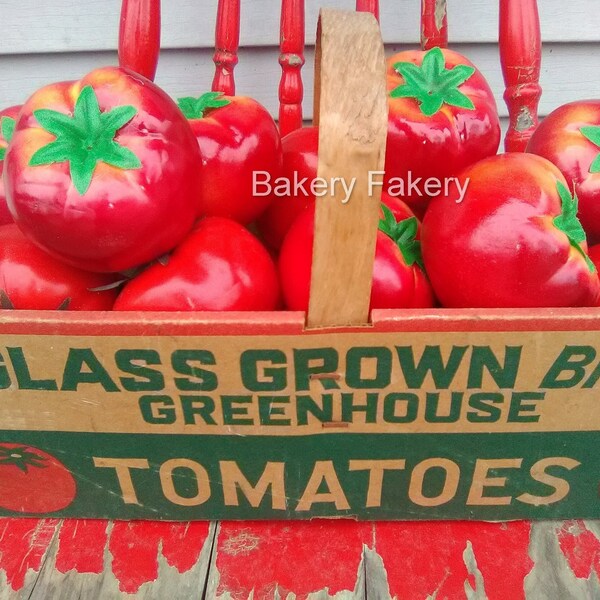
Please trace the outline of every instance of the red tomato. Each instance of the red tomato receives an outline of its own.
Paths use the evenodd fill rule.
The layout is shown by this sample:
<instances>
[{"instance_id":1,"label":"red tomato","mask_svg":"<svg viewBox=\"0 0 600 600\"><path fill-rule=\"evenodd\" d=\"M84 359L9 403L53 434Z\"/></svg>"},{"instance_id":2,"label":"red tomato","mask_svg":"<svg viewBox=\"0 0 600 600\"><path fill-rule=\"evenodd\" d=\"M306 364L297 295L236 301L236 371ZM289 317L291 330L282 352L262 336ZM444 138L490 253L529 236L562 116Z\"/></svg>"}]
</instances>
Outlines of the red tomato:
<instances>
[{"instance_id":1,"label":"red tomato","mask_svg":"<svg viewBox=\"0 0 600 600\"><path fill-rule=\"evenodd\" d=\"M261 237L269 247L278 251L288 231L298 216L309 206L314 206L315 197L311 192L311 184L317 176L318 160L318 127L306 127L291 132L282 139L283 155L283 167L281 179L287 182L291 182L291 194L285 194L274 193L273 201L257 223ZM380 200L390 208L399 221L416 215L399 197L392 197L384 191ZM285 192L285 184L282 183L282 191ZM293 187L297 181L297 186Z\"/></svg>"},{"instance_id":2,"label":"red tomato","mask_svg":"<svg viewBox=\"0 0 600 600\"><path fill-rule=\"evenodd\" d=\"M63 263L38 248L23 235L15 224L0 226L0 309L63 310L110 310L117 295L116 284L116 277L112 275L84 271Z\"/></svg>"},{"instance_id":3,"label":"red tomato","mask_svg":"<svg viewBox=\"0 0 600 600\"><path fill-rule=\"evenodd\" d=\"M283 164L281 177L284 181L305 183L290 194L274 194L270 205L257 222L262 237L269 246L275 249L279 249L287 232L300 213L308 206L314 204L314 196L310 192L310 184L317 177L318 155L318 127L306 127L295 130L282 138Z\"/></svg>"},{"instance_id":4,"label":"red tomato","mask_svg":"<svg viewBox=\"0 0 600 600\"><path fill-rule=\"evenodd\" d=\"M66 467L52 455L31 446L20 444L1 442L0 447L0 507L10 511L27 514L35 514L55 512L67 508L73 501L76 495L76 484L72 475Z\"/></svg>"},{"instance_id":5,"label":"red tomato","mask_svg":"<svg viewBox=\"0 0 600 600\"><path fill-rule=\"evenodd\" d=\"M598 274L586 254L585 234L576 216L577 207L559 170L547 160L534 155L514 153L488 158L466 169L459 178L469 186L462 202L457 202L458 193L437 199L431 204L425 216L422 232L423 256L429 277L437 297L444 307L550 307L591 306L595 304L600 293Z\"/></svg>"},{"instance_id":6,"label":"red tomato","mask_svg":"<svg viewBox=\"0 0 600 600\"><path fill-rule=\"evenodd\" d=\"M427 179L432 178L444 185L445 178L454 177L465 167L497 152L500 139L500 125L494 96L484 77L464 56L451 50L435 48L427 52L413 50L400 52L387 60L387 82L389 109L389 119L385 167L387 188L393 197L400 195L420 217L431 199L426 186ZM431 194L440 192L433 189Z\"/></svg>"},{"instance_id":7,"label":"red tomato","mask_svg":"<svg viewBox=\"0 0 600 600\"><path fill-rule=\"evenodd\" d=\"M22 108L6 158L5 182L9 207L21 229L38 245L60 259L79 268L103 272L115 272L139 266L171 250L191 229L196 218L200 159L197 143L186 120L169 96L149 81L130 71L110 67L95 70L79 81L53 84L34 93Z\"/></svg>"},{"instance_id":8,"label":"red tomato","mask_svg":"<svg viewBox=\"0 0 600 600\"><path fill-rule=\"evenodd\" d=\"M0 112L0 226L6 224L14 222L7 205L5 189L2 175L4 170L4 160L8 144L11 140L13 135L15 125L15 121L21 106L13 106Z\"/></svg>"},{"instance_id":9,"label":"red tomato","mask_svg":"<svg viewBox=\"0 0 600 600\"><path fill-rule=\"evenodd\" d=\"M199 222L193 231L173 252L167 261L154 264L130 281L123 289L114 306L114 310L175 311L268 311L277 308L279 300L279 287L275 265L267 251L255 237L240 224L231 220L218 217L207 217Z\"/></svg>"},{"instance_id":10,"label":"red tomato","mask_svg":"<svg viewBox=\"0 0 600 600\"><path fill-rule=\"evenodd\" d=\"M600 272L600 244L596 244L588 249L588 255L590 259L593 263L596 269ZM600 297L599 295L597 306L600 306Z\"/></svg>"},{"instance_id":11,"label":"red tomato","mask_svg":"<svg viewBox=\"0 0 600 600\"><path fill-rule=\"evenodd\" d=\"M548 159L560 169L568 183L572 193L576 191L579 201L579 217L591 244L600 243L600 100L589 100L570 103L559 108L543 119L528 144L527 151Z\"/></svg>"},{"instance_id":12,"label":"red tomato","mask_svg":"<svg viewBox=\"0 0 600 600\"><path fill-rule=\"evenodd\" d=\"M247 224L256 219L267 207L272 199L271 195L254 194L254 174L264 173L259 178L268 178L272 181L280 176L282 160L281 141L276 124L268 111L260 104L251 98L239 96L225 96L217 92L210 92L198 98L183 98L179 100L179 106L189 121L198 143L202 157L202 190L199 196L199 216L223 216Z\"/></svg>"},{"instance_id":13,"label":"red tomato","mask_svg":"<svg viewBox=\"0 0 600 600\"><path fill-rule=\"evenodd\" d=\"M382 220L377 237L370 306L371 309L395 308L423 308L432 307L435 301L427 278L419 265L420 259L419 243L415 238L417 231L417 219L413 217L397 224L392 212L387 210L387 219ZM298 218L289 230L281 249L278 265L284 301L287 308L291 310L304 311L308 310L314 234L314 207L308 207ZM383 231L390 231L394 237Z\"/></svg>"}]
</instances>

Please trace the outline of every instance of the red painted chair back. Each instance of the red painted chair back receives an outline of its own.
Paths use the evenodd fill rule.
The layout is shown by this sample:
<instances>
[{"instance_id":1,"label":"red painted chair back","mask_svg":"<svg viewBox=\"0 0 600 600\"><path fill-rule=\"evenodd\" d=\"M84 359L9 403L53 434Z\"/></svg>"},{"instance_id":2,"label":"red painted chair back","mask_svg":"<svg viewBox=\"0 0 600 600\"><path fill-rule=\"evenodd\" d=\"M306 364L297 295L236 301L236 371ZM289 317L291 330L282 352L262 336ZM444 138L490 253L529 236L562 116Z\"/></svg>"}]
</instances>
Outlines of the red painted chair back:
<instances>
[{"instance_id":1,"label":"red painted chair back","mask_svg":"<svg viewBox=\"0 0 600 600\"><path fill-rule=\"evenodd\" d=\"M538 106L541 93L539 82L541 58L541 39L537 0L499 0L500 21L499 36L500 57L506 88L504 96L508 107L510 121L505 143L506 151L523 151L538 123ZM279 61L282 71L279 87L279 124L282 135L302 126L302 111L303 89L301 70L304 64L305 20L304 0L281 0L280 51ZM160 0L123 0L119 42L119 58L121 66L126 66L151 79L155 74L160 44ZM234 69L237 64L240 32L240 0L218 0L214 52L215 74L211 89L230 95L235 93ZM446 47L448 43L447 0L421 0L421 43L424 50L437 46ZM379 19L379 0L356 0L356 10L372 12Z\"/></svg>"}]
</instances>

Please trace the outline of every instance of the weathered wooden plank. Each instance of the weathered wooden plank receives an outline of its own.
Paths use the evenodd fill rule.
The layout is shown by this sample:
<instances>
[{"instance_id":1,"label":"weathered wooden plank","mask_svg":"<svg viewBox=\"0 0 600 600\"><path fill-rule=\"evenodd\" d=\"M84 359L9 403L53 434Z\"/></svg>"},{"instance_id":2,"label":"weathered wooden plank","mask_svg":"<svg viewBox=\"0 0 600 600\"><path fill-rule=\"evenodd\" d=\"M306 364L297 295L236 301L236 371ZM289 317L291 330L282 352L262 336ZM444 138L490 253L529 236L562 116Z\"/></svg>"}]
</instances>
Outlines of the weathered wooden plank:
<instances>
[{"instance_id":1,"label":"weathered wooden plank","mask_svg":"<svg viewBox=\"0 0 600 600\"><path fill-rule=\"evenodd\" d=\"M209 561L216 527L208 522L180 523L154 522L122 522L65 520L3 519L0 523L0 600L74 600L82 598L112 598L162 599L168 597L185 599L202 597L207 577Z\"/></svg>"},{"instance_id":2,"label":"weathered wooden plank","mask_svg":"<svg viewBox=\"0 0 600 600\"><path fill-rule=\"evenodd\" d=\"M341 521L314 520L309 522L224 522L220 524L210 569L206 598L212 600L290 600L294 599L319 600L364 600L366 587L363 549L366 544L372 544L373 524L345 520Z\"/></svg>"},{"instance_id":3,"label":"weathered wooden plank","mask_svg":"<svg viewBox=\"0 0 600 600\"><path fill-rule=\"evenodd\" d=\"M85 521L66 521L62 528L68 527L71 531L61 531L60 543L56 545L41 571L31 595L31 600L76 600L82 598L128 598L160 600L167 597L176 598L201 598L206 580L214 530L209 523L121 522L109 522L101 521L92 523L91 529L104 526L107 535L98 538L91 541L92 553L86 548L87 532L81 530L91 526ZM65 569L70 564L73 568Z\"/></svg>"},{"instance_id":4,"label":"weathered wooden plank","mask_svg":"<svg viewBox=\"0 0 600 600\"><path fill-rule=\"evenodd\" d=\"M0 40L0 54L15 53L68 52L116 49L117 45L120 0L60 0L53 2L46 0L22 0L18 3L5 1L0 3L0 18L3 34ZM178 0L163 3L164 34L162 40L164 48L212 47L214 41L214 27L217 2L200 2L193 0ZM541 12L543 37L549 41L576 42L597 40L597 22L593 19L592 0L572 0L565 11L565 3L560 0L544 0ZM497 40L498 22L498 2L487 0L453 0L449 3L450 43L465 42L493 42ZM279 12L271 0L254 0L242 3L241 42L244 46L275 45L278 41L278 26ZM419 43L420 27L420 1L380 0L383 38L387 42ZM354 8L355 0L307 0L306 36L309 43L315 40L315 25L319 6L332 6L340 8Z\"/></svg>"},{"instance_id":5,"label":"weathered wooden plank","mask_svg":"<svg viewBox=\"0 0 600 600\"><path fill-rule=\"evenodd\" d=\"M524 600L523 581L532 566L528 553L530 525L525 522L506 523L458 522L423 522L419 523L375 523L374 550L380 558L381 564L371 555L367 568L367 581L373 590L380 590L373 597L409 598L427 600L439 598L474 600ZM384 595L387 584L390 596ZM548 596L547 598L557 598L561 596Z\"/></svg>"},{"instance_id":6,"label":"weathered wooden plank","mask_svg":"<svg viewBox=\"0 0 600 600\"><path fill-rule=\"evenodd\" d=\"M571 600L595 600L600 598L600 525L599 521L572 521L568 522L542 522L533 524L529 552L534 564L530 572L525 578L524 585L527 600L546 600L550 599Z\"/></svg>"},{"instance_id":7,"label":"weathered wooden plank","mask_svg":"<svg viewBox=\"0 0 600 600\"><path fill-rule=\"evenodd\" d=\"M67 58L62 54L9 56L0 57L0 73L4 74L0 88L0 107L21 103L37 88L53 81L78 78L95 67L117 63L116 52L75 54ZM596 67L597 57L600 52L600 43L572 46L557 44L545 44L543 53L541 83L544 91L540 106L540 114L544 115L561 104L578 99L597 96L600 89L600 71ZM175 97L197 94L209 90L214 70L212 51L208 50L176 50L162 52L155 81ZM273 115L277 115L278 107L277 91L280 74L277 47L240 51L240 64L236 68L237 92L242 95L251 95L267 106ZM506 117L507 111L502 96L504 90L497 46L491 45L454 45L455 49L467 55L485 74L494 90L500 114ZM305 92L304 105L304 119L312 119L313 49L308 47L306 55L307 66L303 70ZM406 45L387 45L386 50L387 56ZM10 76L10 85L5 84ZM560 78L555 73L562 73Z\"/></svg>"},{"instance_id":8,"label":"weathered wooden plank","mask_svg":"<svg viewBox=\"0 0 600 600\"><path fill-rule=\"evenodd\" d=\"M57 533L60 523L58 519L0 519L0 600L17 600L30 597L45 562L57 543Z\"/></svg>"}]
</instances>

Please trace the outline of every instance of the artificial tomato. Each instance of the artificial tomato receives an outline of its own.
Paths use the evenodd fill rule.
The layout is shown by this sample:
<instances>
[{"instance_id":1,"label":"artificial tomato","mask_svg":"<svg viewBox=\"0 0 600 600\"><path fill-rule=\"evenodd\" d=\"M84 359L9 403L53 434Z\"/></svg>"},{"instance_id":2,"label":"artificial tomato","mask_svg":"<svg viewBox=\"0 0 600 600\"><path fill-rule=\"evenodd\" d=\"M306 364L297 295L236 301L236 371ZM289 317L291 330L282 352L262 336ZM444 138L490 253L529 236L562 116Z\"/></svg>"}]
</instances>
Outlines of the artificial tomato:
<instances>
[{"instance_id":1,"label":"artificial tomato","mask_svg":"<svg viewBox=\"0 0 600 600\"><path fill-rule=\"evenodd\" d=\"M314 206L315 197L312 193L312 182L317 178L318 160L318 127L304 127L291 132L282 139L283 157L283 167L280 183L272 182L273 194L273 201L257 222L261 237L269 247L275 250L279 249L288 231L298 216L309 206ZM415 215L401 198L391 196L384 191L380 201L390 208L399 221Z\"/></svg>"},{"instance_id":2,"label":"artificial tomato","mask_svg":"<svg viewBox=\"0 0 600 600\"><path fill-rule=\"evenodd\" d=\"M280 248L287 232L300 213L315 201L310 189L311 182L317 177L318 155L318 138L319 132L317 127L304 127L291 132L282 138L283 165L281 173L282 192L278 194L276 182L270 182L273 189L273 195L272 202L257 222L262 237L267 245L276 250ZM286 189L286 182L290 182L290 190Z\"/></svg>"},{"instance_id":3,"label":"artificial tomato","mask_svg":"<svg viewBox=\"0 0 600 600\"><path fill-rule=\"evenodd\" d=\"M268 311L277 308L279 300L279 286L275 265L267 251L253 235L237 222L219 217L208 217L200 220L194 229L166 260L162 260L150 266L126 284L114 305L114 310L181 311Z\"/></svg>"},{"instance_id":4,"label":"artificial tomato","mask_svg":"<svg viewBox=\"0 0 600 600\"><path fill-rule=\"evenodd\" d=\"M561 106L543 119L534 133L527 147L527 151L546 158L558 167L565 177L572 193L576 193L579 200L579 218L591 244L600 243L600 99L575 102Z\"/></svg>"},{"instance_id":5,"label":"artificial tomato","mask_svg":"<svg viewBox=\"0 0 600 600\"><path fill-rule=\"evenodd\" d=\"M191 230L197 214L196 200L200 187L199 171L200 157L197 143L185 118L168 95L151 82L130 71L108 66L92 72L79 81L52 84L34 93L22 108L5 160L5 183L9 207L16 221L27 236L48 252L74 266L87 270L108 272L125 270L146 263L171 249Z\"/></svg>"},{"instance_id":6,"label":"artificial tomato","mask_svg":"<svg viewBox=\"0 0 600 600\"><path fill-rule=\"evenodd\" d=\"M462 202L457 202L457 193L436 199L429 207L423 221L422 236L423 259L434 290L442 305L446 307L497 307L501 308L591 306L595 304L600 294L600 284L597 272L586 253L585 234L577 217L577 201L571 196L564 178L558 169L548 161L538 156L514 153L488 158L464 170L459 178L469 186Z\"/></svg>"},{"instance_id":7,"label":"artificial tomato","mask_svg":"<svg viewBox=\"0 0 600 600\"><path fill-rule=\"evenodd\" d=\"M73 501L76 495L76 485L74 477L66 467L60 461L50 454L37 448L22 444L0 442L0 451L0 508L18 513L31 514L39 514L59 511L68 507Z\"/></svg>"},{"instance_id":8,"label":"artificial tomato","mask_svg":"<svg viewBox=\"0 0 600 600\"><path fill-rule=\"evenodd\" d=\"M57 310L110 310L117 295L118 282L114 275L83 271L64 263L41 250L26 238L14 223L0 226L0 309Z\"/></svg>"},{"instance_id":9,"label":"artificial tomato","mask_svg":"<svg viewBox=\"0 0 600 600\"><path fill-rule=\"evenodd\" d=\"M588 250L588 255L595 267L600 273L600 244L595 244L597 245L591 246ZM600 295L598 301L596 305L600 307Z\"/></svg>"},{"instance_id":10,"label":"artificial tomato","mask_svg":"<svg viewBox=\"0 0 600 600\"><path fill-rule=\"evenodd\" d=\"M447 179L455 176L465 167L497 152L500 139L500 125L494 96L486 80L470 61L460 54L447 49L433 48L427 52L417 51L403 51L389 58L387 62L387 85L389 110L385 173L386 188L392 196L401 195L420 217L432 196L441 194L447 185Z\"/></svg>"},{"instance_id":11,"label":"artificial tomato","mask_svg":"<svg viewBox=\"0 0 600 600\"><path fill-rule=\"evenodd\" d=\"M198 197L200 216L219 216L233 219L243 224L247 224L256 219L267 207L273 198L270 194L254 193L258 188L256 181L267 178L272 181L280 175L282 160L281 139L275 122L266 108L252 98L240 96L225 96L218 92L209 92L197 98L187 97L179 100L179 106L189 121L198 143L202 157L202 190Z\"/></svg>"},{"instance_id":12,"label":"artificial tomato","mask_svg":"<svg viewBox=\"0 0 600 600\"><path fill-rule=\"evenodd\" d=\"M398 222L389 208L384 207L377 235L370 304L370 309L399 308L426 308L434 306L435 302L430 285L421 265L420 243L416 238L418 222L415 216ZM307 311L309 303L314 234L314 206L310 206L298 217L286 235L279 257L278 266L284 302L289 310Z\"/></svg>"},{"instance_id":13,"label":"artificial tomato","mask_svg":"<svg viewBox=\"0 0 600 600\"><path fill-rule=\"evenodd\" d=\"M7 147L12 138L15 125L15 121L21 106L12 106L0 112L0 226L13 222L13 218L8 208L6 198L4 183L2 175L4 168L4 161Z\"/></svg>"}]
</instances>

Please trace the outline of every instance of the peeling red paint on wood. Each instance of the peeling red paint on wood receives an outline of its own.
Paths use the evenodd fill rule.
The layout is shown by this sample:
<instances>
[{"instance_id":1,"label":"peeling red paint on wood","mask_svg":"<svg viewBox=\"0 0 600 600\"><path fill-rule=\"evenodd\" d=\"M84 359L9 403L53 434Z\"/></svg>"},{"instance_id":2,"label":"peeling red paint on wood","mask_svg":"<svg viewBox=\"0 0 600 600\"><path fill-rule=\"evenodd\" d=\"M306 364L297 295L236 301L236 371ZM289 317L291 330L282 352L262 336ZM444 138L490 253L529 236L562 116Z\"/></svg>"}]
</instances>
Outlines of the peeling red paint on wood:
<instances>
[{"instance_id":1,"label":"peeling red paint on wood","mask_svg":"<svg viewBox=\"0 0 600 600\"><path fill-rule=\"evenodd\" d=\"M104 569L104 552L108 539L108 522L103 520L65 520L60 527L57 555L55 567L59 572L64 573L73 570L79 573L102 573Z\"/></svg>"},{"instance_id":2,"label":"peeling red paint on wood","mask_svg":"<svg viewBox=\"0 0 600 600\"><path fill-rule=\"evenodd\" d=\"M600 541L593 532L587 529L583 521L569 521L564 523L562 528L558 531L558 538L561 551L564 555L574 575L580 579L589 579L593 570L600 579Z\"/></svg>"},{"instance_id":3,"label":"peeling red paint on wood","mask_svg":"<svg viewBox=\"0 0 600 600\"><path fill-rule=\"evenodd\" d=\"M55 519L1 519L0 524L0 570L5 573L8 585L16 592L24 587L28 571L39 572L45 555L52 540L59 522Z\"/></svg>"},{"instance_id":4,"label":"peeling red paint on wood","mask_svg":"<svg viewBox=\"0 0 600 600\"><path fill-rule=\"evenodd\" d=\"M464 598L466 580L475 591L477 587L476 578L469 571L463 555L470 541L477 566L482 575L488 600L524 599L523 580L533 565L528 555L530 524L523 522L503 524L462 522L425 523L377 523L375 549L382 558L387 572L391 595L400 598Z\"/></svg>"},{"instance_id":5,"label":"peeling red paint on wood","mask_svg":"<svg viewBox=\"0 0 600 600\"><path fill-rule=\"evenodd\" d=\"M183 573L193 568L199 560L200 554L209 535L210 522L192 522L190 523L171 523L162 540L162 553L169 565L177 569L178 573Z\"/></svg>"},{"instance_id":6,"label":"peeling red paint on wood","mask_svg":"<svg viewBox=\"0 0 600 600\"><path fill-rule=\"evenodd\" d=\"M119 521L114 523L110 533L109 550L112 556L112 571L119 583L119 591L131 594L138 592L144 583L156 581L158 576L158 556L161 551L170 566L174 566L180 573L192 568L197 561L207 536L209 528L209 523L176 523L141 521L124 522Z\"/></svg>"},{"instance_id":7,"label":"peeling red paint on wood","mask_svg":"<svg viewBox=\"0 0 600 600\"><path fill-rule=\"evenodd\" d=\"M254 600L272 599L276 588L281 598L285 598L288 593L293 592L298 600L305 599L309 593L327 589L331 597L341 591L354 589L364 544L372 545L373 524L348 521L316 521L291 523L283 522L225 522L221 524L216 547L216 566L220 579L218 594L229 593L234 600L246 600L254 589Z\"/></svg>"}]
</instances>

